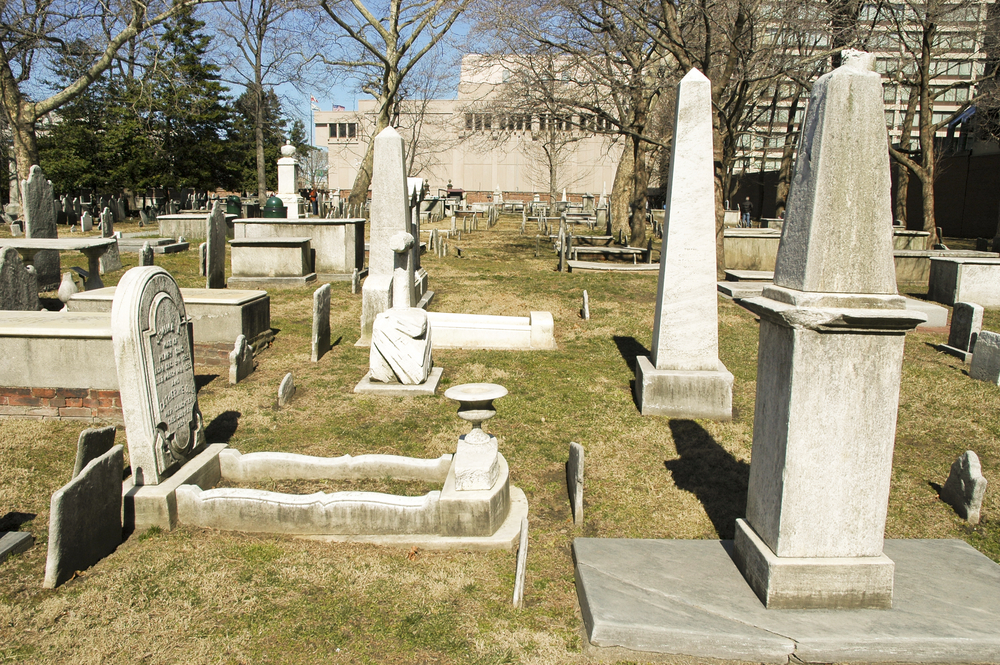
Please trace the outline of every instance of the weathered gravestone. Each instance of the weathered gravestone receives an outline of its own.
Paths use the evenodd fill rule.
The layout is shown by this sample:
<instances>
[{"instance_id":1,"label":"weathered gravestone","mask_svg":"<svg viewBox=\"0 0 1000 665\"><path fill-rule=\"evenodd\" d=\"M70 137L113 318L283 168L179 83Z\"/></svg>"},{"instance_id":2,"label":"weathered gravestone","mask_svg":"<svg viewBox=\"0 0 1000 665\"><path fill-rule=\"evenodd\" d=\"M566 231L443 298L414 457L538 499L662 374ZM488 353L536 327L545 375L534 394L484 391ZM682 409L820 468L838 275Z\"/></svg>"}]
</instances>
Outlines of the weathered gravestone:
<instances>
[{"instance_id":1,"label":"weathered gravestone","mask_svg":"<svg viewBox=\"0 0 1000 665\"><path fill-rule=\"evenodd\" d=\"M293 374L289 371L283 378L279 385L278 392L278 406L281 407L285 406L290 403L294 396L296 388L294 382Z\"/></svg>"},{"instance_id":2,"label":"weathered gravestone","mask_svg":"<svg viewBox=\"0 0 1000 665\"><path fill-rule=\"evenodd\" d=\"M973 303L956 302L953 307L948 344L939 346L939 349L957 357L967 363L971 360L976 342L982 329L984 307Z\"/></svg>"},{"instance_id":3,"label":"weathered gravestone","mask_svg":"<svg viewBox=\"0 0 1000 665\"><path fill-rule=\"evenodd\" d=\"M93 460L108 452L114 446L116 427L112 425L107 427L86 429L79 434L77 453L73 473L74 478Z\"/></svg>"},{"instance_id":4,"label":"weathered gravestone","mask_svg":"<svg viewBox=\"0 0 1000 665\"><path fill-rule=\"evenodd\" d=\"M23 263L18 252L13 247L5 247L0 250L0 310L38 311L40 307L36 274L33 268L26 267Z\"/></svg>"},{"instance_id":5,"label":"weathered gravestone","mask_svg":"<svg viewBox=\"0 0 1000 665\"><path fill-rule=\"evenodd\" d=\"M571 441L567 466L567 484L574 523L579 526L583 523L584 464L585 454L583 447L578 443Z\"/></svg>"},{"instance_id":6,"label":"weathered gravestone","mask_svg":"<svg viewBox=\"0 0 1000 665\"><path fill-rule=\"evenodd\" d=\"M140 266L150 266L154 265L154 252L149 242L148 241L143 244L140 254Z\"/></svg>"},{"instance_id":7,"label":"weathered gravestone","mask_svg":"<svg viewBox=\"0 0 1000 665\"><path fill-rule=\"evenodd\" d=\"M204 443L204 430L197 398L193 364L191 321L188 316L177 284L165 269L154 267L135 267L124 274L116 289L112 306L111 325L129 455L135 485L157 485L175 468L184 464Z\"/></svg>"},{"instance_id":8,"label":"weathered gravestone","mask_svg":"<svg viewBox=\"0 0 1000 665\"><path fill-rule=\"evenodd\" d=\"M215 202L211 213L206 220L206 239L205 264L206 288L217 289L226 287L225 270L226 240L226 229L224 212L220 202Z\"/></svg>"},{"instance_id":9,"label":"weathered gravestone","mask_svg":"<svg viewBox=\"0 0 1000 665\"><path fill-rule=\"evenodd\" d=\"M117 445L91 462L66 485L52 495L50 511L48 550L43 587L53 588L67 581L77 572L93 565L115 550L122 540L122 498L123 446Z\"/></svg>"},{"instance_id":10,"label":"weathered gravestone","mask_svg":"<svg viewBox=\"0 0 1000 665\"><path fill-rule=\"evenodd\" d=\"M253 348L246 340L246 336L241 334L237 338L233 350L229 355L230 366L229 377L230 384L234 385L241 381L252 373L255 367L254 363Z\"/></svg>"},{"instance_id":11,"label":"weathered gravestone","mask_svg":"<svg viewBox=\"0 0 1000 665\"><path fill-rule=\"evenodd\" d=\"M58 237L56 221L56 213L51 182L47 180L40 167L34 164L30 170L28 179L21 181L22 200L24 204L23 216L26 238L53 239ZM57 288L60 280L61 268L59 252L55 250L40 250L35 255L33 261L39 289L46 290Z\"/></svg>"},{"instance_id":12,"label":"weathered gravestone","mask_svg":"<svg viewBox=\"0 0 1000 665\"><path fill-rule=\"evenodd\" d=\"M81 232L90 232L93 228L93 215L88 211L84 211L80 216Z\"/></svg>"},{"instance_id":13,"label":"weathered gravestone","mask_svg":"<svg viewBox=\"0 0 1000 665\"><path fill-rule=\"evenodd\" d=\"M99 262L101 274L118 271L123 269L120 257L117 241L109 246L105 253L101 255ZM104 208L100 215L102 236L105 238L110 238L114 237L114 229L113 214L108 208Z\"/></svg>"},{"instance_id":14,"label":"weathered gravestone","mask_svg":"<svg viewBox=\"0 0 1000 665\"><path fill-rule=\"evenodd\" d=\"M995 384L1000 385L1000 334L989 331L982 331L978 335L969 370L969 376L974 379L985 381Z\"/></svg>"},{"instance_id":15,"label":"weathered gravestone","mask_svg":"<svg viewBox=\"0 0 1000 665\"><path fill-rule=\"evenodd\" d=\"M987 481L982 473L979 459L974 451L968 450L957 458L951 467L949 476L941 490L940 495L941 499L952 506L959 516L974 525L979 523L981 506L987 485Z\"/></svg>"},{"instance_id":16,"label":"weathered gravestone","mask_svg":"<svg viewBox=\"0 0 1000 665\"><path fill-rule=\"evenodd\" d=\"M875 55L844 50L842 66L815 81L801 136L784 229L776 260L774 285L765 288L761 297L742 300L742 304L760 317L757 385L753 440L745 519L737 519L734 557L743 576L767 608L800 609L891 608L895 563L882 553L905 336L927 317L906 309L906 300L897 294L893 256L889 160L886 145L881 78L873 69Z\"/></svg>"},{"instance_id":17,"label":"weathered gravestone","mask_svg":"<svg viewBox=\"0 0 1000 665\"><path fill-rule=\"evenodd\" d=\"M639 407L642 415L731 420L733 376L718 359L718 312L713 145L711 83L699 70L693 69L681 80L678 88L667 197L666 228L662 246L651 352L651 357L640 356L636 360L636 390Z\"/></svg>"},{"instance_id":18,"label":"weathered gravestone","mask_svg":"<svg viewBox=\"0 0 1000 665\"><path fill-rule=\"evenodd\" d=\"M523 599L526 571L526 561L528 545L528 521L527 517L522 517L521 524L518 550L516 562L515 579L513 598L513 604L515 608L521 608L523 605Z\"/></svg>"},{"instance_id":19,"label":"weathered gravestone","mask_svg":"<svg viewBox=\"0 0 1000 665\"><path fill-rule=\"evenodd\" d=\"M331 290L330 284L325 284L314 292L313 301L313 312L311 358L311 362L317 362L331 347L331 328L330 324Z\"/></svg>"}]
</instances>

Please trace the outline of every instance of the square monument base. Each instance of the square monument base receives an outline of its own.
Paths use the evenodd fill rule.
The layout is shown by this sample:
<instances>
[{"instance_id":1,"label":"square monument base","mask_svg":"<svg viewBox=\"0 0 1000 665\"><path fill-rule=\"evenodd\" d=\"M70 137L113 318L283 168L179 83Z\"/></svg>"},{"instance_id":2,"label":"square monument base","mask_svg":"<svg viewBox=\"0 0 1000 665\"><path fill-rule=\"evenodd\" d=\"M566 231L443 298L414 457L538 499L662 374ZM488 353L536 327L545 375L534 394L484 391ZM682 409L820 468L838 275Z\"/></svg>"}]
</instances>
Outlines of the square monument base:
<instances>
[{"instance_id":1,"label":"square monument base","mask_svg":"<svg viewBox=\"0 0 1000 665\"><path fill-rule=\"evenodd\" d=\"M432 368L427 380L423 383L415 385L409 385L398 383L385 383L371 379L371 372L367 373L354 389L354 393L376 394L390 396L410 396L435 395L444 369L439 367Z\"/></svg>"},{"instance_id":2,"label":"square monument base","mask_svg":"<svg viewBox=\"0 0 1000 665\"><path fill-rule=\"evenodd\" d=\"M732 420L732 396L733 376L720 361L718 371L659 370L654 367L647 356L639 356L636 360L636 397L642 416L655 415L677 418L699 418L723 421Z\"/></svg>"},{"instance_id":3,"label":"square monument base","mask_svg":"<svg viewBox=\"0 0 1000 665\"><path fill-rule=\"evenodd\" d=\"M895 563L884 555L872 557L819 558L777 557L743 519L737 519L734 543L736 563L750 586L767 609L891 609Z\"/></svg>"}]
</instances>

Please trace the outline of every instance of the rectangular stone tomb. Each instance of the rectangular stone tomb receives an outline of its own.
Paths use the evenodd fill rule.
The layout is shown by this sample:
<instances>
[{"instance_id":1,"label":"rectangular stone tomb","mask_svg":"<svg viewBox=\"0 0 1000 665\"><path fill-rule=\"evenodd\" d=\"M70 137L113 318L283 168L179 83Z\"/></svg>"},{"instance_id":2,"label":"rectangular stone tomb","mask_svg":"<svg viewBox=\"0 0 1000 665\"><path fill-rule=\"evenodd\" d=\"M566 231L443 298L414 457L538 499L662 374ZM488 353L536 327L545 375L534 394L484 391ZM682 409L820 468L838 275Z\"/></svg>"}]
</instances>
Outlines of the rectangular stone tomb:
<instances>
[{"instance_id":1,"label":"rectangular stone tomb","mask_svg":"<svg viewBox=\"0 0 1000 665\"><path fill-rule=\"evenodd\" d=\"M759 271L774 271L778 248L781 240L781 231L776 229L754 229L726 228L724 232L724 246L725 264L728 268L736 270Z\"/></svg>"},{"instance_id":2,"label":"rectangular stone tomb","mask_svg":"<svg viewBox=\"0 0 1000 665\"><path fill-rule=\"evenodd\" d=\"M306 237L282 237L278 238L247 238L231 240L232 277L227 281L230 287L250 286L266 286L275 287L300 285L315 281L317 277L314 271L310 238Z\"/></svg>"},{"instance_id":3,"label":"rectangular stone tomb","mask_svg":"<svg viewBox=\"0 0 1000 665\"><path fill-rule=\"evenodd\" d=\"M987 308L1000 307L1000 258L992 259L958 258L931 258L930 275L928 293L931 299L946 305L952 305L956 302L972 302Z\"/></svg>"},{"instance_id":4,"label":"rectangular stone tomb","mask_svg":"<svg viewBox=\"0 0 1000 665\"><path fill-rule=\"evenodd\" d=\"M206 235L206 218L211 214L211 210L169 215L160 215L156 218L159 225L159 235L168 238L177 238L182 236L187 240L196 239L204 239ZM233 238L233 222L238 216L234 214L225 214L226 232L227 238Z\"/></svg>"},{"instance_id":5,"label":"rectangular stone tomb","mask_svg":"<svg viewBox=\"0 0 1000 665\"><path fill-rule=\"evenodd\" d=\"M428 312L428 320L431 326L433 348L493 349L500 350L551 350L556 348L553 318L550 312L531 312L529 317L519 317Z\"/></svg>"},{"instance_id":6,"label":"rectangular stone tomb","mask_svg":"<svg viewBox=\"0 0 1000 665\"><path fill-rule=\"evenodd\" d=\"M1000 258L1000 254L991 252L984 252L969 250L897 250L893 251L897 284L928 284L932 258L964 258L981 259Z\"/></svg>"},{"instance_id":7,"label":"rectangular stone tomb","mask_svg":"<svg viewBox=\"0 0 1000 665\"><path fill-rule=\"evenodd\" d=\"M356 268L360 272L364 267L364 234L365 218L330 219L318 218L278 219L251 218L234 220L234 238L310 237L315 259L314 269L321 281L349 280Z\"/></svg>"},{"instance_id":8,"label":"rectangular stone tomb","mask_svg":"<svg viewBox=\"0 0 1000 665\"><path fill-rule=\"evenodd\" d=\"M270 313L270 298L265 290L253 290L182 288L181 293L187 314L192 319L196 356L198 361L199 345L210 345L223 344L228 345L227 354L238 335L244 335L251 345L271 338ZM116 287L106 288L76 293L66 302L69 312L95 312L110 313Z\"/></svg>"},{"instance_id":9,"label":"rectangular stone tomb","mask_svg":"<svg viewBox=\"0 0 1000 665\"><path fill-rule=\"evenodd\" d=\"M177 242L175 238L141 237L136 237L132 238L121 238L117 241L120 252L136 253L140 253L145 243L148 242L154 254L168 254L180 252L189 250L190 242Z\"/></svg>"},{"instance_id":10,"label":"rectangular stone tomb","mask_svg":"<svg viewBox=\"0 0 1000 665\"><path fill-rule=\"evenodd\" d=\"M402 544L412 542L437 547L460 547L463 539L471 539L476 548L511 549L517 537L517 526L528 510L522 490L510 486L507 462L499 455L499 477L488 490L457 490L452 454L435 459L419 459L388 455L369 455L323 458L287 453L254 453L243 455L229 448L217 453L220 478L235 483L285 479L320 479L343 480L385 477L442 484L442 488L414 497L368 492L342 492L299 495L240 488L207 489L203 482L177 485L170 479L173 499L163 503L175 511L160 522L173 527L177 522L207 528L253 532L305 535L330 539L365 540Z\"/></svg>"}]
</instances>

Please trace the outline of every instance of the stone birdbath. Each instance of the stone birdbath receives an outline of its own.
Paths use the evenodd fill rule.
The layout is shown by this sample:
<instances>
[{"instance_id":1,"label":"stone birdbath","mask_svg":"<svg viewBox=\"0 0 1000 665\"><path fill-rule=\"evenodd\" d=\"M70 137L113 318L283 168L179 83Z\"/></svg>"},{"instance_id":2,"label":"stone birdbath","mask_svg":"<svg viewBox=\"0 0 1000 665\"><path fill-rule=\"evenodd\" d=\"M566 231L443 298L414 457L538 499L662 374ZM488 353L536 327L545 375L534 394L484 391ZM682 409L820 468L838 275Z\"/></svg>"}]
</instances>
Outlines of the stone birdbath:
<instances>
[{"instance_id":1,"label":"stone birdbath","mask_svg":"<svg viewBox=\"0 0 1000 665\"><path fill-rule=\"evenodd\" d=\"M455 386L444 392L445 397L459 402L458 416L472 424L472 430L459 438L454 460L456 485L456 490L489 490L499 477L498 450L498 439L482 430L482 424L496 414L492 402L508 394L507 389L500 385L487 383L474 383Z\"/></svg>"}]
</instances>

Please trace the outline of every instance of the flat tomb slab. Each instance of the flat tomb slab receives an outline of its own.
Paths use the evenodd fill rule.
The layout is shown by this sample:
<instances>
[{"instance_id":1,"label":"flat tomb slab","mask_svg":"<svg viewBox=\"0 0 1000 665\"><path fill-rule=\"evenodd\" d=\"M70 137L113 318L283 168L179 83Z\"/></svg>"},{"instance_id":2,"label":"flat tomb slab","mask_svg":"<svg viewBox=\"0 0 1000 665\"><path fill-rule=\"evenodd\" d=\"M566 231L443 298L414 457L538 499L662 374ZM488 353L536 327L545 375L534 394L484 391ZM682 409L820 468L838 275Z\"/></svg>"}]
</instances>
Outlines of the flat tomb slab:
<instances>
[{"instance_id":1,"label":"flat tomb slab","mask_svg":"<svg viewBox=\"0 0 1000 665\"><path fill-rule=\"evenodd\" d=\"M312 253L309 237L267 237L234 239L229 242L231 249L232 278L265 278L269 280L279 279L279 283L290 280L284 278L302 278L312 273Z\"/></svg>"},{"instance_id":2,"label":"flat tomb slab","mask_svg":"<svg viewBox=\"0 0 1000 665\"><path fill-rule=\"evenodd\" d=\"M118 380L112 345L110 316L106 314L83 312L43 312L0 311L0 383L6 387L118 390Z\"/></svg>"},{"instance_id":3,"label":"flat tomb slab","mask_svg":"<svg viewBox=\"0 0 1000 665\"><path fill-rule=\"evenodd\" d=\"M191 244L187 242L178 242L172 238L141 237L121 238L118 241L120 252L140 253L144 245L148 242L154 254L170 254L188 250Z\"/></svg>"},{"instance_id":4,"label":"flat tomb slab","mask_svg":"<svg viewBox=\"0 0 1000 665\"><path fill-rule=\"evenodd\" d=\"M577 590L588 636L594 647L622 647L632 650L712 658L787 663L791 657L808 662L997 662L1000 658L1000 566L961 540L885 540L883 553L896 564L892 609L832 610L766 610L732 561L733 541L596 539L579 538L574 541Z\"/></svg>"},{"instance_id":5,"label":"flat tomb slab","mask_svg":"<svg viewBox=\"0 0 1000 665\"><path fill-rule=\"evenodd\" d=\"M658 275L659 269L659 263L646 264L646 263L633 264L602 262L572 260L567 261L569 268L569 272L632 272L645 273Z\"/></svg>"},{"instance_id":6,"label":"flat tomb slab","mask_svg":"<svg viewBox=\"0 0 1000 665\"><path fill-rule=\"evenodd\" d=\"M194 340L196 344L232 344L240 334L244 334L252 345L261 335L270 335L270 298L265 290L182 288L181 293L187 314L193 321ZM72 295L66 305L70 312L98 312L110 314L116 287L101 288Z\"/></svg>"},{"instance_id":7,"label":"flat tomb slab","mask_svg":"<svg viewBox=\"0 0 1000 665\"><path fill-rule=\"evenodd\" d=\"M741 281L719 281L717 285L719 293L733 299L760 297L765 286L771 285L771 282Z\"/></svg>"},{"instance_id":8,"label":"flat tomb slab","mask_svg":"<svg viewBox=\"0 0 1000 665\"><path fill-rule=\"evenodd\" d=\"M759 270L725 270L726 281L735 282L743 282L747 281L756 282L772 282L774 277L773 271Z\"/></svg>"},{"instance_id":9,"label":"flat tomb slab","mask_svg":"<svg viewBox=\"0 0 1000 665\"><path fill-rule=\"evenodd\" d=\"M432 348L437 349L455 348L509 350L550 350L556 348L553 330L553 319L549 312L532 312L529 317L523 317L427 312L432 332Z\"/></svg>"}]
</instances>

